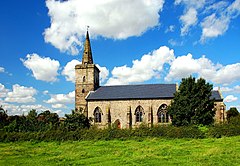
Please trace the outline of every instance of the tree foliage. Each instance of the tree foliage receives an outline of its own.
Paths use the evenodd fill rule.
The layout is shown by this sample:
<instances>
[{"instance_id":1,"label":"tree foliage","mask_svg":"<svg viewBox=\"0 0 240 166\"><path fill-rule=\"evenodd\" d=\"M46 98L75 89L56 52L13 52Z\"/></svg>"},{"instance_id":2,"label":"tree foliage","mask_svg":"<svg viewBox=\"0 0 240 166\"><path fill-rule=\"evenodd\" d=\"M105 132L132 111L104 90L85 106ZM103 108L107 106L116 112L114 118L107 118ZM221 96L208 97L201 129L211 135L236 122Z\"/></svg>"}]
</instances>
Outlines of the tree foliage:
<instances>
[{"instance_id":1,"label":"tree foliage","mask_svg":"<svg viewBox=\"0 0 240 166\"><path fill-rule=\"evenodd\" d=\"M171 104L168 108L168 111L172 119L172 124L176 126L177 126L200 125L198 124L207 125L211 124L215 121L214 120L213 118L215 114L214 105L214 99L211 99L212 90L213 86L205 81L205 80L201 78L197 80L191 76L187 78L183 78L178 90L174 95L174 98Z\"/></svg>"},{"instance_id":2,"label":"tree foliage","mask_svg":"<svg viewBox=\"0 0 240 166\"><path fill-rule=\"evenodd\" d=\"M235 117L239 115L239 113L236 107L231 107L227 112L227 121L230 122L231 118Z\"/></svg>"},{"instance_id":3,"label":"tree foliage","mask_svg":"<svg viewBox=\"0 0 240 166\"><path fill-rule=\"evenodd\" d=\"M83 113L74 111L72 109L72 114L65 114L66 118L64 122L65 127L69 130L75 130L79 128L89 128L90 126L90 120L86 117L85 117Z\"/></svg>"},{"instance_id":4,"label":"tree foliage","mask_svg":"<svg viewBox=\"0 0 240 166\"><path fill-rule=\"evenodd\" d=\"M0 130L2 128L8 124L8 118L7 111L5 111L2 107L1 105L0 108Z\"/></svg>"}]
</instances>

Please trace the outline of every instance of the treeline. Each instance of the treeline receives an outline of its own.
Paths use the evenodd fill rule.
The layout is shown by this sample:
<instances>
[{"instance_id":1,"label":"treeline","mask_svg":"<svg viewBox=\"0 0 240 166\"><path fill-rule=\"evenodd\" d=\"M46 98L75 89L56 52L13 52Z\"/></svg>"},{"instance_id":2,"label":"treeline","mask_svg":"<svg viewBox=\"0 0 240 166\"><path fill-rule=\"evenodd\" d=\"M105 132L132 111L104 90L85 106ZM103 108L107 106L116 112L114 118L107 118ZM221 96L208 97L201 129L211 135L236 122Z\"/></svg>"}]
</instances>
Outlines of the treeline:
<instances>
[{"instance_id":1,"label":"treeline","mask_svg":"<svg viewBox=\"0 0 240 166\"><path fill-rule=\"evenodd\" d=\"M0 142L25 141L63 141L98 140L108 140L117 139L121 140L134 139L140 141L147 137L176 138L203 138L212 137L219 138L225 136L233 136L240 135L240 115L236 109L230 109L227 113L227 121L223 123L207 126L199 125L195 125L183 126L179 127L171 125L161 125L149 127L143 124L138 128L132 129L118 129L117 126L110 126L105 129L98 129L95 125L91 126L90 120L86 118L83 114L77 113L73 111L71 114L66 114L65 120L61 121L56 113L52 113L49 111L45 111L39 114L37 114L36 110L31 110L28 115L24 116L8 116L6 112L2 108L0 111L0 126Z\"/></svg>"},{"instance_id":2,"label":"treeline","mask_svg":"<svg viewBox=\"0 0 240 166\"><path fill-rule=\"evenodd\" d=\"M37 114L37 111L33 109L26 116L24 115L18 115L8 116L7 111L5 111L1 106L0 108L0 131L5 132L39 132L53 130L57 130L72 131L81 128L89 128L90 126L90 122L83 114L79 113L74 112L73 110L71 114L66 114L64 119L60 119L57 113L52 113L48 110L45 111L41 113Z\"/></svg>"}]
</instances>

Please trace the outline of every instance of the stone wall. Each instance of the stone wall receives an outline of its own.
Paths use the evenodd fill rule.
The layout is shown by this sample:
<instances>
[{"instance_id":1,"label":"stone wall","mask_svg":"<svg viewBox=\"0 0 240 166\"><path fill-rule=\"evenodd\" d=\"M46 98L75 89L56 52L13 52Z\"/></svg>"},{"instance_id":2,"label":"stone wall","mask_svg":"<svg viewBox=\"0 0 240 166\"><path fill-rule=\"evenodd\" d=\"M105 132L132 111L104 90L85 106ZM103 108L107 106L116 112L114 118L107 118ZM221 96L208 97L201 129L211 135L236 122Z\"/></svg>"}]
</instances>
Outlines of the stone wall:
<instances>
[{"instance_id":1,"label":"stone wall","mask_svg":"<svg viewBox=\"0 0 240 166\"><path fill-rule=\"evenodd\" d=\"M158 124L158 119L157 112L159 108L162 104L170 105L171 101L171 99L149 99L147 100L122 100L100 101L89 101L88 104L88 117L90 117L94 119L94 110L98 107L100 108L102 115L101 117L102 119L101 123L92 123L102 128L107 127L109 124L109 117L111 117L111 124L112 124L117 121L121 122L120 123L120 128L125 128L136 127L143 123L149 126ZM215 121L218 122L224 121L226 115L225 110L225 108L223 108L224 104L223 102L215 102L216 115L215 116ZM135 111L138 106L142 106L144 114L143 115L143 122L136 122L136 118Z\"/></svg>"},{"instance_id":2,"label":"stone wall","mask_svg":"<svg viewBox=\"0 0 240 166\"><path fill-rule=\"evenodd\" d=\"M138 126L142 123L146 124L150 126L152 122L152 124L157 124L158 122L157 112L160 106L163 104L169 105L171 101L171 99L150 99L148 100L122 100L100 101L89 101L88 104L88 117L90 117L94 118L94 112L95 108L99 107L101 109L102 113L102 121L103 122L95 124L100 127L104 127L108 126L108 120L109 114L110 112L111 121L112 125L115 121L119 120L121 125L121 128L129 128L132 124L132 128ZM135 111L138 106L141 106L143 109L143 122L136 122Z\"/></svg>"},{"instance_id":3,"label":"stone wall","mask_svg":"<svg viewBox=\"0 0 240 166\"><path fill-rule=\"evenodd\" d=\"M75 66L75 104L75 108L79 110L83 110L85 113L86 116L87 114L87 102L85 99L89 92L97 89L99 85L99 69L93 64L81 64Z\"/></svg>"}]
</instances>

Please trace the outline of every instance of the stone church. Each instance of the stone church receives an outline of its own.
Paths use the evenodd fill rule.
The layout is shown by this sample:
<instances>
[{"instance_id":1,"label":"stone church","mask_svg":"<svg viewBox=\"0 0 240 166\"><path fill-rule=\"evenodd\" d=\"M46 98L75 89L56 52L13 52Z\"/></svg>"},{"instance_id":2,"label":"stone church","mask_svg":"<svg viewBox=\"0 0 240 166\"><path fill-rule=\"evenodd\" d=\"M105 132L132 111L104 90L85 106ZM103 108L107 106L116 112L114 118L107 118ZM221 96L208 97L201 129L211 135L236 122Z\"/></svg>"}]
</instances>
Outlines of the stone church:
<instances>
[{"instance_id":1,"label":"stone church","mask_svg":"<svg viewBox=\"0 0 240 166\"><path fill-rule=\"evenodd\" d=\"M143 123L144 124L151 126L151 125L171 123L170 115L168 115L167 108L170 104L175 92L178 90L177 84L153 84L131 85L107 86L99 86L99 75L100 71L94 63L93 60L89 36L87 31L82 60L82 64L75 65L75 106L76 110L82 110L86 116L93 119L93 123L99 127L103 128L108 126L114 124L119 128L125 128L136 127ZM215 121L220 122L224 120L226 115L225 112L225 105L223 102L223 98L219 90L215 91L212 91L212 98L215 98L215 108L216 110Z\"/></svg>"}]
</instances>

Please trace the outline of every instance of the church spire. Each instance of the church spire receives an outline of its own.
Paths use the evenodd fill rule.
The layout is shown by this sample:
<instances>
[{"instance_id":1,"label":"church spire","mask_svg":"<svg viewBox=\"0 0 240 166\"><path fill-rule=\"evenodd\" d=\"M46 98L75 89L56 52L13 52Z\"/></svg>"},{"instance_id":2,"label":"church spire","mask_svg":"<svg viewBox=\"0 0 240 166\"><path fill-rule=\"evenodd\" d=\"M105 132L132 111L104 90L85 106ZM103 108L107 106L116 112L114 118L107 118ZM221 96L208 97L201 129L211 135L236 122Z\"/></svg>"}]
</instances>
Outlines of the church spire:
<instances>
[{"instance_id":1,"label":"church spire","mask_svg":"<svg viewBox=\"0 0 240 166\"><path fill-rule=\"evenodd\" d=\"M84 46L84 51L82 59L82 64L93 64L93 60L92 55L90 42L88 30L87 30L85 43Z\"/></svg>"}]
</instances>

